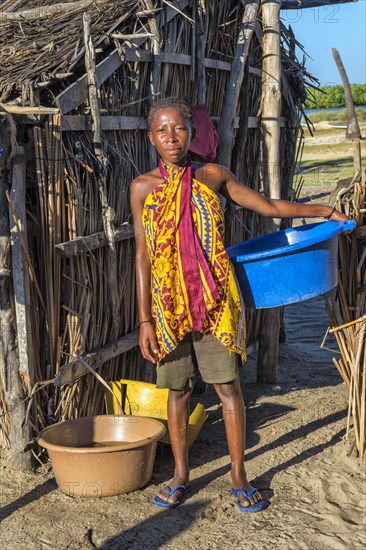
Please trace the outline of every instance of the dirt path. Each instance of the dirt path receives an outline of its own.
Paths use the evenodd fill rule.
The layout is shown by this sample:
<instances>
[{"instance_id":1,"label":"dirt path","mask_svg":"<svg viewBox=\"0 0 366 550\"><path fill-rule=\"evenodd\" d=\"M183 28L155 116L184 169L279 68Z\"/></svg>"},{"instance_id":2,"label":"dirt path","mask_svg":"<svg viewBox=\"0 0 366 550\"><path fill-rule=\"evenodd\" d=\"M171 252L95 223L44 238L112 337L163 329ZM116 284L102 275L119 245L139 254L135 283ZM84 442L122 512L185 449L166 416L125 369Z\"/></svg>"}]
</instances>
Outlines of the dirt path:
<instances>
[{"instance_id":1,"label":"dirt path","mask_svg":"<svg viewBox=\"0 0 366 550\"><path fill-rule=\"evenodd\" d=\"M303 161L321 160L325 161L335 159L342 157L353 157L353 143L345 138L347 128L334 126L335 125L325 121L314 124L314 132L312 137L306 128L305 133L305 146L302 158ZM366 154L366 145L363 140L361 143L361 154L364 158ZM362 136L366 134L366 127L365 123L360 123L360 128Z\"/></svg>"}]
</instances>

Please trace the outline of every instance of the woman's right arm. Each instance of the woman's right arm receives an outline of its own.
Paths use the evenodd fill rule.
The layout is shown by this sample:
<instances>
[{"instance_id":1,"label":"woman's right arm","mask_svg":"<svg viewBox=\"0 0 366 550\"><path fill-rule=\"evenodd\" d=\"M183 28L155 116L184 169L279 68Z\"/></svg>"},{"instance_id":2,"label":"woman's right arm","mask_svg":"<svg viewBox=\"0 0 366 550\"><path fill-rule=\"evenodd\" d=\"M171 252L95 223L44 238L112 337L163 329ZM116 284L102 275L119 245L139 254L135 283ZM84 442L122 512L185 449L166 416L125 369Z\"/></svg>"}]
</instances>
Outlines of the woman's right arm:
<instances>
[{"instance_id":1,"label":"woman's right arm","mask_svg":"<svg viewBox=\"0 0 366 550\"><path fill-rule=\"evenodd\" d=\"M144 229L142 223L142 215L144 200L144 185L137 179L131 183L131 189L130 193L131 199L131 205L133 216L136 247L136 287L140 327L139 342L141 352L144 358L155 363L158 350L154 325L151 316L151 264L146 243L146 239Z\"/></svg>"}]
</instances>

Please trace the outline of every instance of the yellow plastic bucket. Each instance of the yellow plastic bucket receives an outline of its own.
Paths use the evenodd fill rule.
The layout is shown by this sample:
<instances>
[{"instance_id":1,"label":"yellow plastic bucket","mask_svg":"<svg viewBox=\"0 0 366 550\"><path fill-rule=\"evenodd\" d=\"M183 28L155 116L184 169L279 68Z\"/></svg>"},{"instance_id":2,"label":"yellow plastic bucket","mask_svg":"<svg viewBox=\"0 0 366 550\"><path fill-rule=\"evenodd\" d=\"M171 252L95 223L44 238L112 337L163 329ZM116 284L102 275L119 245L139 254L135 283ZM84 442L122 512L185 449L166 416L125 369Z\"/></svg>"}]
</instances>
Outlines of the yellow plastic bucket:
<instances>
[{"instance_id":1,"label":"yellow plastic bucket","mask_svg":"<svg viewBox=\"0 0 366 550\"><path fill-rule=\"evenodd\" d=\"M159 420L165 424L167 428L167 403L169 390L156 388L155 384L133 380L121 379L122 380L108 382L113 392L113 397L110 392L106 392L105 399L107 414L118 414L119 409L118 402L121 404L125 414L155 418ZM188 445L191 447L198 435L207 417L205 409L203 405L198 403L189 418L188 429ZM170 439L168 430L161 440L163 443L170 444Z\"/></svg>"}]
</instances>

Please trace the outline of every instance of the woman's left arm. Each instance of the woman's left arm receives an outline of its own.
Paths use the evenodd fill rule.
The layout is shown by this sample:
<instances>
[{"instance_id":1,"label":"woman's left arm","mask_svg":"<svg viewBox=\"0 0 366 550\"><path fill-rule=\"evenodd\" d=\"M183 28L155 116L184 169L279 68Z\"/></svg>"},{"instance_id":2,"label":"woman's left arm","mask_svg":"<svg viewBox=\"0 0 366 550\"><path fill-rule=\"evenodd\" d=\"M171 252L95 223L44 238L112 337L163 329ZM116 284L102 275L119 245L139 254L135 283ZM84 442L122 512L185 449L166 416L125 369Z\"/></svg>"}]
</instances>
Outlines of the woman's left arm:
<instances>
[{"instance_id":1,"label":"woman's left arm","mask_svg":"<svg viewBox=\"0 0 366 550\"><path fill-rule=\"evenodd\" d=\"M269 198L259 193L240 183L229 171L225 169L225 179L221 191L225 196L238 205L254 211L266 217L279 218L321 217L332 220L347 220L348 216L327 205L295 203L289 201Z\"/></svg>"}]
</instances>

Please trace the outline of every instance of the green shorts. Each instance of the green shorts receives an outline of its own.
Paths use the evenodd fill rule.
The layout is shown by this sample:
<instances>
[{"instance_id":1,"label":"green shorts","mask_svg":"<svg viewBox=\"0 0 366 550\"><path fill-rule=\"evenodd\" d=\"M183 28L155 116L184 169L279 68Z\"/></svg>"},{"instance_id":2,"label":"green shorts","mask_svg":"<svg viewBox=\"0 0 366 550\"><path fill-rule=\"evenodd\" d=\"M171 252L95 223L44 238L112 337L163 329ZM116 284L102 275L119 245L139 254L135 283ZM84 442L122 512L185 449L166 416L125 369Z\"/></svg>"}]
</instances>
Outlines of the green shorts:
<instances>
[{"instance_id":1,"label":"green shorts","mask_svg":"<svg viewBox=\"0 0 366 550\"><path fill-rule=\"evenodd\" d=\"M188 387L193 387L196 371L199 370L204 381L211 384L232 382L238 375L238 360L239 356L235 353L230 351L220 342L210 334L202 334L197 332L193 332L186 335L174 350L164 358L157 368L157 375L156 388L167 388L175 390L184 390Z\"/></svg>"}]
</instances>

